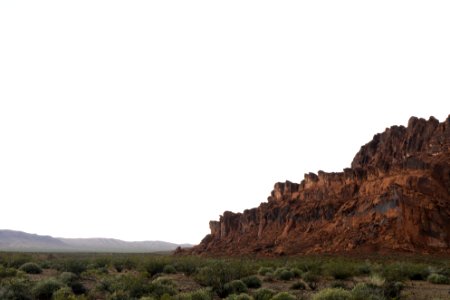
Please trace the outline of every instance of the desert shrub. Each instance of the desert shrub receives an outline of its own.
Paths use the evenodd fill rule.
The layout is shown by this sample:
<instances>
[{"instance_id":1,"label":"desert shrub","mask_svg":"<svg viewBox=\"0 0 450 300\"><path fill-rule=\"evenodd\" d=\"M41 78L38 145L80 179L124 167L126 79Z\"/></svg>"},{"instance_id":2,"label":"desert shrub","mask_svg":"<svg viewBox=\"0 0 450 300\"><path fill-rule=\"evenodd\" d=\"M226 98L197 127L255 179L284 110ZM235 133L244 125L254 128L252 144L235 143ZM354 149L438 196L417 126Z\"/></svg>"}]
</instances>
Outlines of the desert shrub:
<instances>
[{"instance_id":1,"label":"desert shrub","mask_svg":"<svg viewBox=\"0 0 450 300\"><path fill-rule=\"evenodd\" d=\"M111 260L109 258L103 257L98 257L93 260L91 265L89 266L92 268L98 269L105 268L107 269L110 265L111 264Z\"/></svg>"},{"instance_id":2,"label":"desert shrub","mask_svg":"<svg viewBox=\"0 0 450 300\"><path fill-rule=\"evenodd\" d=\"M269 273L266 273L263 279L263 281L267 282L271 282L275 281L275 277L273 273L267 272Z\"/></svg>"},{"instance_id":3,"label":"desert shrub","mask_svg":"<svg viewBox=\"0 0 450 300\"><path fill-rule=\"evenodd\" d=\"M58 279L63 283L67 285L69 285L76 281L78 278L79 277L75 274L70 272L63 272L59 275Z\"/></svg>"},{"instance_id":4,"label":"desert shrub","mask_svg":"<svg viewBox=\"0 0 450 300\"><path fill-rule=\"evenodd\" d=\"M79 259L68 259L62 263L58 269L61 271L70 272L79 275L83 272L87 270L87 265L88 265L87 261Z\"/></svg>"},{"instance_id":5,"label":"desert shrub","mask_svg":"<svg viewBox=\"0 0 450 300\"><path fill-rule=\"evenodd\" d=\"M383 289L377 286L366 283L359 283L352 289L351 293L352 291L353 300L385 300L384 296Z\"/></svg>"},{"instance_id":6,"label":"desert shrub","mask_svg":"<svg viewBox=\"0 0 450 300\"><path fill-rule=\"evenodd\" d=\"M76 298L74 294L70 288L68 287L62 287L53 293L52 300L76 300Z\"/></svg>"},{"instance_id":7,"label":"desert shrub","mask_svg":"<svg viewBox=\"0 0 450 300\"><path fill-rule=\"evenodd\" d=\"M372 285L380 287L384 286L384 285L386 281L384 278L377 274L375 274L371 276L369 280L369 283Z\"/></svg>"},{"instance_id":8,"label":"desert shrub","mask_svg":"<svg viewBox=\"0 0 450 300\"><path fill-rule=\"evenodd\" d=\"M11 277L12 277L16 276L17 272L17 270L13 268L8 268L0 266L0 279Z\"/></svg>"},{"instance_id":9,"label":"desert shrub","mask_svg":"<svg viewBox=\"0 0 450 300\"><path fill-rule=\"evenodd\" d=\"M159 286L164 286L160 283L153 283L149 284L147 279L143 276L138 276L126 275L124 276L120 276L116 291L121 290L128 291L129 295L133 298L138 298L147 295L154 290L157 290ZM160 295L164 294L164 292L157 294Z\"/></svg>"},{"instance_id":10,"label":"desert shrub","mask_svg":"<svg viewBox=\"0 0 450 300\"><path fill-rule=\"evenodd\" d=\"M165 265L163 269L163 273L168 274L175 274L176 272L176 270L174 266L172 265Z\"/></svg>"},{"instance_id":11,"label":"desert shrub","mask_svg":"<svg viewBox=\"0 0 450 300\"><path fill-rule=\"evenodd\" d=\"M107 297L107 300L130 300L132 299L126 291L120 290L118 291L116 291Z\"/></svg>"},{"instance_id":12,"label":"desert shrub","mask_svg":"<svg viewBox=\"0 0 450 300\"><path fill-rule=\"evenodd\" d=\"M159 273L162 273L166 264L165 262L157 259L151 259L144 264L144 268L151 276L155 275Z\"/></svg>"},{"instance_id":13,"label":"desert shrub","mask_svg":"<svg viewBox=\"0 0 450 300\"><path fill-rule=\"evenodd\" d=\"M261 267L260 269L259 267L258 274L264 276L268 273L272 273L274 272L273 268L269 267Z\"/></svg>"},{"instance_id":14,"label":"desert shrub","mask_svg":"<svg viewBox=\"0 0 450 300\"><path fill-rule=\"evenodd\" d=\"M33 288L32 291L33 296L37 299L40 300L47 300L51 299L54 292L55 292L64 286L63 283L62 283L54 278L50 278L39 281Z\"/></svg>"},{"instance_id":15,"label":"desert shrub","mask_svg":"<svg viewBox=\"0 0 450 300\"><path fill-rule=\"evenodd\" d=\"M317 259L307 259L299 261L298 261L295 263L295 267L299 269L304 273L307 272L311 272L320 275L322 270L322 261Z\"/></svg>"},{"instance_id":16,"label":"desert shrub","mask_svg":"<svg viewBox=\"0 0 450 300\"><path fill-rule=\"evenodd\" d=\"M330 284L330 287L333 288L337 288L348 289L347 284L346 286L345 282L338 280L334 281L333 280Z\"/></svg>"},{"instance_id":17,"label":"desert shrub","mask_svg":"<svg viewBox=\"0 0 450 300\"><path fill-rule=\"evenodd\" d=\"M175 296L174 297L175 300L211 300L213 299L213 295L212 290L207 288L203 288L195 291L189 292L181 293Z\"/></svg>"},{"instance_id":18,"label":"desert shrub","mask_svg":"<svg viewBox=\"0 0 450 300\"><path fill-rule=\"evenodd\" d=\"M253 300L253 298L249 295L245 293L243 293L238 295L234 294L230 295L225 299L230 300Z\"/></svg>"},{"instance_id":19,"label":"desert shrub","mask_svg":"<svg viewBox=\"0 0 450 300\"><path fill-rule=\"evenodd\" d=\"M28 274L38 274L42 273L42 270L40 266L35 263L31 262L28 262L20 266L19 270L20 270Z\"/></svg>"},{"instance_id":20,"label":"desert shrub","mask_svg":"<svg viewBox=\"0 0 450 300\"><path fill-rule=\"evenodd\" d=\"M434 284L449 284L450 282L449 278L447 276L435 273L431 273L427 278L427 281Z\"/></svg>"},{"instance_id":21,"label":"desert shrub","mask_svg":"<svg viewBox=\"0 0 450 300\"><path fill-rule=\"evenodd\" d=\"M248 268L243 263L243 266L239 266L239 264L235 262L231 262L227 263L224 261L212 261L206 266L201 268L194 277L195 281L204 286L208 286L212 287L219 297L224 297L228 295L228 292L224 289L224 285L229 282L233 280L241 278L252 274L252 270Z\"/></svg>"},{"instance_id":22,"label":"desert shrub","mask_svg":"<svg viewBox=\"0 0 450 300\"><path fill-rule=\"evenodd\" d=\"M149 286L149 290L151 295L158 299L162 297L164 295L174 296L177 292L173 285L167 285L160 282L152 282Z\"/></svg>"},{"instance_id":23,"label":"desert shrub","mask_svg":"<svg viewBox=\"0 0 450 300\"><path fill-rule=\"evenodd\" d=\"M311 271L304 273L302 277L303 279L308 285L312 290L316 290L320 277L315 273Z\"/></svg>"},{"instance_id":24,"label":"desert shrub","mask_svg":"<svg viewBox=\"0 0 450 300\"><path fill-rule=\"evenodd\" d=\"M269 300L275 295L275 291L265 288L261 288L257 290L256 290L253 295L255 300Z\"/></svg>"},{"instance_id":25,"label":"desert shrub","mask_svg":"<svg viewBox=\"0 0 450 300\"><path fill-rule=\"evenodd\" d=\"M341 288L327 288L320 291L311 298L314 300L352 300L352 293L348 291Z\"/></svg>"},{"instance_id":26,"label":"desert shrub","mask_svg":"<svg viewBox=\"0 0 450 300\"><path fill-rule=\"evenodd\" d=\"M285 281L291 280L294 276L293 272L285 268L278 268L275 272L274 274L277 279Z\"/></svg>"},{"instance_id":27,"label":"desert shrub","mask_svg":"<svg viewBox=\"0 0 450 300\"><path fill-rule=\"evenodd\" d=\"M403 283L401 282L387 282L382 286L383 290L384 296L388 298L389 299L398 299L400 296L401 291L404 287Z\"/></svg>"},{"instance_id":28,"label":"desert shrub","mask_svg":"<svg viewBox=\"0 0 450 300\"><path fill-rule=\"evenodd\" d=\"M271 298L271 300L296 300L296 297L293 295L287 292L282 292L278 293Z\"/></svg>"},{"instance_id":29,"label":"desert shrub","mask_svg":"<svg viewBox=\"0 0 450 300\"><path fill-rule=\"evenodd\" d=\"M355 271L360 275L366 275L370 274L372 270L371 266L367 263L365 263L357 266Z\"/></svg>"},{"instance_id":30,"label":"desert shrub","mask_svg":"<svg viewBox=\"0 0 450 300\"><path fill-rule=\"evenodd\" d=\"M261 287L262 283L260 279L256 276L254 275L250 275L252 276L248 276L241 279L245 284L248 288L257 288Z\"/></svg>"},{"instance_id":31,"label":"desert shrub","mask_svg":"<svg viewBox=\"0 0 450 300\"><path fill-rule=\"evenodd\" d=\"M306 285L302 282L300 281L298 281L294 283L290 286L290 289L297 290L304 290L306 289Z\"/></svg>"},{"instance_id":32,"label":"desert shrub","mask_svg":"<svg viewBox=\"0 0 450 300\"><path fill-rule=\"evenodd\" d=\"M111 262L112 266L116 269L116 271L120 273L121 272L124 270L131 270L136 268L136 263L135 261L128 258L116 258Z\"/></svg>"},{"instance_id":33,"label":"desert shrub","mask_svg":"<svg viewBox=\"0 0 450 300\"><path fill-rule=\"evenodd\" d=\"M86 289L84 285L80 282L78 281L74 281L76 282L72 282L69 286L72 290L74 294L79 295L84 294L86 293Z\"/></svg>"},{"instance_id":34,"label":"desert shrub","mask_svg":"<svg viewBox=\"0 0 450 300\"><path fill-rule=\"evenodd\" d=\"M327 263L323 266L325 273L339 280L346 279L352 276L355 272L353 264L343 261L333 261Z\"/></svg>"},{"instance_id":35,"label":"desert shrub","mask_svg":"<svg viewBox=\"0 0 450 300\"><path fill-rule=\"evenodd\" d=\"M404 274L408 279L413 280L426 280L429 274L430 274L428 265L417 263L401 263L401 268Z\"/></svg>"},{"instance_id":36,"label":"desert shrub","mask_svg":"<svg viewBox=\"0 0 450 300\"><path fill-rule=\"evenodd\" d=\"M31 261L32 259L31 255L27 254L20 253L15 253L8 257L6 266L8 267L17 269L22 265L26 263Z\"/></svg>"},{"instance_id":37,"label":"desert shrub","mask_svg":"<svg viewBox=\"0 0 450 300\"><path fill-rule=\"evenodd\" d=\"M32 300L32 295L31 291L32 283L28 279L24 278L12 278L10 279L1 281L0 290L0 299L5 300Z\"/></svg>"},{"instance_id":38,"label":"desert shrub","mask_svg":"<svg viewBox=\"0 0 450 300\"><path fill-rule=\"evenodd\" d=\"M153 280L152 283L154 283L166 285L174 287L176 286L176 283L171 279L167 277L162 276Z\"/></svg>"},{"instance_id":39,"label":"desert shrub","mask_svg":"<svg viewBox=\"0 0 450 300\"><path fill-rule=\"evenodd\" d=\"M301 278L301 277L303 273L300 269L295 267L296 268L291 268L291 272L292 272L295 278Z\"/></svg>"},{"instance_id":40,"label":"desert shrub","mask_svg":"<svg viewBox=\"0 0 450 300\"><path fill-rule=\"evenodd\" d=\"M423 264L413 263L397 262L399 263L394 263L386 266L382 269L381 274L386 280L391 282L402 281L406 279L417 280L425 280L429 274L429 270L428 266Z\"/></svg>"},{"instance_id":41,"label":"desert shrub","mask_svg":"<svg viewBox=\"0 0 450 300\"><path fill-rule=\"evenodd\" d=\"M224 290L226 293L227 294L238 294L245 293L248 291L247 287L243 281L241 280L234 280L230 282L225 284L224 286Z\"/></svg>"},{"instance_id":42,"label":"desert shrub","mask_svg":"<svg viewBox=\"0 0 450 300\"><path fill-rule=\"evenodd\" d=\"M183 257L174 262L174 265L177 271L185 274L189 276L193 274L205 264L205 260L204 259L200 259L197 257Z\"/></svg>"},{"instance_id":43,"label":"desert shrub","mask_svg":"<svg viewBox=\"0 0 450 300\"><path fill-rule=\"evenodd\" d=\"M145 296L143 297L142 297L138 300L157 300L153 297L149 296Z\"/></svg>"}]
</instances>

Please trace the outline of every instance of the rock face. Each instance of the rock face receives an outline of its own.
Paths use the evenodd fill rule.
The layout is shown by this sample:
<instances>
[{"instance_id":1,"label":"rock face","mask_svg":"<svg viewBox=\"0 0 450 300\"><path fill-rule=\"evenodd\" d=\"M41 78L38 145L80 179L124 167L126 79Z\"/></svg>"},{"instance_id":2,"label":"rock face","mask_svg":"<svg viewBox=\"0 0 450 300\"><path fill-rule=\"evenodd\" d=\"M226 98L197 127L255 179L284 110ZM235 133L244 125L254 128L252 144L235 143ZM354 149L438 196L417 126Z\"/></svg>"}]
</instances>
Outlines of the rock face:
<instances>
[{"instance_id":1,"label":"rock face","mask_svg":"<svg viewBox=\"0 0 450 300\"><path fill-rule=\"evenodd\" d=\"M276 184L267 202L261 203L259 207L247 210L241 213L224 212L219 221L210 221L211 234L206 236L199 245L190 250L194 254L223 255L236 255L255 254L272 256L315 253L358 252L362 253L403 251L423 253L450 253L450 116L442 123L432 117L428 120L411 117L407 127L394 126L374 136L372 141L361 147L350 167L339 173L308 173L300 183L285 182Z\"/></svg>"}]
</instances>

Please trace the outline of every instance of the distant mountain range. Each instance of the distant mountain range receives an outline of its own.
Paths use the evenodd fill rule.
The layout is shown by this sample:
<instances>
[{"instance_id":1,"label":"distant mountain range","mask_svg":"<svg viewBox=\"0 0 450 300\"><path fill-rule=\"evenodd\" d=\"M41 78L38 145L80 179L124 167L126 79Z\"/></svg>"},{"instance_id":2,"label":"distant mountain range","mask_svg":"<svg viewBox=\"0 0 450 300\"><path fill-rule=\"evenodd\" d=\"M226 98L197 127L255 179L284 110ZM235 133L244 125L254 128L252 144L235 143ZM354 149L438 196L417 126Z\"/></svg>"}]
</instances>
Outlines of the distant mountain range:
<instances>
[{"instance_id":1,"label":"distant mountain range","mask_svg":"<svg viewBox=\"0 0 450 300\"><path fill-rule=\"evenodd\" d=\"M161 241L150 241L128 242L116 239L102 238L58 238L34 234L30 234L25 232L9 230L0 230L0 251L40 252L106 252L129 253L140 253L159 252L174 251L177 247L186 248L194 246L189 244L178 244Z\"/></svg>"}]
</instances>

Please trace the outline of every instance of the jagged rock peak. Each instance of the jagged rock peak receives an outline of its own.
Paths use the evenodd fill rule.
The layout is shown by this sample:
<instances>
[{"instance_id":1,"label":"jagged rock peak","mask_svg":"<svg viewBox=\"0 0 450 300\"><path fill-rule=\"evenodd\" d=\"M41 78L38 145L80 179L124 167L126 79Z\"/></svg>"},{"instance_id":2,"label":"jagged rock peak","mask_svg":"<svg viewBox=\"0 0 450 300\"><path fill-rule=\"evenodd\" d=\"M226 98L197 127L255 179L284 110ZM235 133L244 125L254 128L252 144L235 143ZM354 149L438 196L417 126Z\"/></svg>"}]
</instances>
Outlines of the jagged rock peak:
<instances>
[{"instance_id":1,"label":"jagged rock peak","mask_svg":"<svg viewBox=\"0 0 450 300\"><path fill-rule=\"evenodd\" d=\"M246 254L271 255L344 252L383 252L402 251L426 253L450 253L450 115L442 124L432 116L428 120L412 117L406 126L393 126L374 136L372 140L361 148L354 158L351 167L335 173L319 172L306 174L300 184L288 181L276 183L267 202L261 203L259 207L247 210L241 213L224 212L218 221L210 221L211 233L205 237L199 245L189 251L194 254L217 255L237 255Z\"/></svg>"}]
</instances>

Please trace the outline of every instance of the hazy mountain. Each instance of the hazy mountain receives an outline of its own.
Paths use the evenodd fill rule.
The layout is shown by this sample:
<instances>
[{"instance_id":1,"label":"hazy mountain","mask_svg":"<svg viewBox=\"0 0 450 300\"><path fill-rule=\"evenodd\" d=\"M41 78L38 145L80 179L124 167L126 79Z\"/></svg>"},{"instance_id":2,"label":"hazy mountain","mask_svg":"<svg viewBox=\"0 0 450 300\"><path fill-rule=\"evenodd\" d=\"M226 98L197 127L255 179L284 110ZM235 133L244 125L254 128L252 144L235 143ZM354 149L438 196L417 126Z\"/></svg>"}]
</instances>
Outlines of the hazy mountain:
<instances>
[{"instance_id":1,"label":"hazy mountain","mask_svg":"<svg viewBox=\"0 0 450 300\"><path fill-rule=\"evenodd\" d=\"M13 251L36 252L52 251L59 252L137 252L150 252L173 251L179 246L184 248L193 246L188 244L178 244L161 241L128 242L116 239L100 238L82 238L78 239L66 238L58 238L27 233L19 231L7 230L0 230L0 251Z\"/></svg>"}]
</instances>

